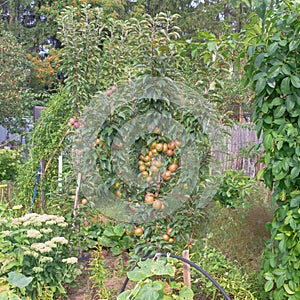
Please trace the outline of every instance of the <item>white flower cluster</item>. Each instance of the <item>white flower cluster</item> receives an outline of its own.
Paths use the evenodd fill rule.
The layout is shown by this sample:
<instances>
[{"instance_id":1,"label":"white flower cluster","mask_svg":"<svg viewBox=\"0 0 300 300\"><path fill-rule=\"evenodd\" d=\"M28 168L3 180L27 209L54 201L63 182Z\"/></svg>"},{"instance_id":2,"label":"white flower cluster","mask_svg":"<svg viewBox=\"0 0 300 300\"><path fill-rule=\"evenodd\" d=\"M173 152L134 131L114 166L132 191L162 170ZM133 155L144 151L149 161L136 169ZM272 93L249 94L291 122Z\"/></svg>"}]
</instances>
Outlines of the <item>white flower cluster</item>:
<instances>
[{"instance_id":1,"label":"white flower cluster","mask_svg":"<svg viewBox=\"0 0 300 300\"><path fill-rule=\"evenodd\" d=\"M47 253L52 251L52 248L47 246L45 243L33 243L31 246L32 249L41 253Z\"/></svg>"},{"instance_id":2,"label":"white flower cluster","mask_svg":"<svg viewBox=\"0 0 300 300\"><path fill-rule=\"evenodd\" d=\"M40 231L33 229L29 229L27 232L27 237L31 238L35 238L37 239L42 237L42 235Z\"/></svg>"},{"instance_id":3,"label":"white flower cluster","mask_svg":"<svg viewBox=\"0 0 300 300\"><path fill-rule=\"evenodd\" d=\"M33 267L32 271L35 273L40 273L44 271L44 269L40 267Z\"/></svg>"},{"instance_id":4,"label":"white flower cluster","mask_svg":"<svg viewBox=\"0 0 300 300\"><path fill-rule=\"evenodd\" d=\"M71 264L76 264L78 261L79 260L75 257L69 257L71 258L62 259L63 264L64 263Z\"/></svg>"},{"instance_id":5,"label":"white flower cluster","mask_svg":"<svg viewBox=\"0 0 300 300\"><path fill-rule=\"evenodd\" d=\"M60 244L68 244L68 240L66 238L62 237L55 237L51 239L52 242Z\"/></svg>"},{"instance_id":6,"label":"white flower cluster","mask_svg":"<svg viewBox=\"0 0 300 300\"><path fill-rule=\"evenodd\" d=\"M22 217L13 219L12 224L13 225L17 226L23 224L21 225L26 226L33 225L39 227L45 224L48 225L57 225L60 227L67 227L68 224L65 222L65 218L61 216L53 215L42 214L42 215L34 213L30 213L23 216Z\"/></svg>"}]
</instances>

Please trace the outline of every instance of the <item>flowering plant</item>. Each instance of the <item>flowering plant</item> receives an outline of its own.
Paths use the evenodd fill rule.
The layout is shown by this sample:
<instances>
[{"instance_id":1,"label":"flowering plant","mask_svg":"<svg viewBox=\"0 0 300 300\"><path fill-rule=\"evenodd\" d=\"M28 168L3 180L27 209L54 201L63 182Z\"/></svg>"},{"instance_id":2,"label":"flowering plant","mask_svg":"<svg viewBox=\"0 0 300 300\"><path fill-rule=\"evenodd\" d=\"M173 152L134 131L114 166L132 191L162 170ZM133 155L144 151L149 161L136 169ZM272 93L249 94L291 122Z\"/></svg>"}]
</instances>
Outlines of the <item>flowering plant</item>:
<instances>
[{"instance_id":1,"label":"flowering plant","mask_svg":"<svg viewBox=\"0 0 300 300\"><path fill-rule=\"evenodd\" d=\"M78 267L76 257L70 257L70 250L69 241L63 236L68 225L62 216L32 213L16 218L4 218L0 219L0 245L1 249L0 258L0 274L5 277L0 282L0 297L3 290L8 290L2 287L10 284L10 289L20 296L30 297L30 299L57 299L59 295L66 295L66 290L65 285L73 282L77 275L81 273ZM26 278L31 278L31 281L25 286L14 285L9 281L9 277L12 272L20 274Z\"/></svg>"}]
</instances>

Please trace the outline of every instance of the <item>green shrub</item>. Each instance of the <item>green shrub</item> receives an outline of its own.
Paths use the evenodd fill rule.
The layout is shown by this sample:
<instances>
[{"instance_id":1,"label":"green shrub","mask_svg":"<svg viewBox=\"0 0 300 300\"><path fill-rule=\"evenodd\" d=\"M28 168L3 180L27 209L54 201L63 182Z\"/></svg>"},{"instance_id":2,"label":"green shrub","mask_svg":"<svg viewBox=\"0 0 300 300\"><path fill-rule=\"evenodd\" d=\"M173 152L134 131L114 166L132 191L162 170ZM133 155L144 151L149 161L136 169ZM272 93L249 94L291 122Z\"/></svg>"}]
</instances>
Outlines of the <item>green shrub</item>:
<instances>
[{"instance_id":1,"label":"green shrub","mask_svg":"<svg viewBox=\"0 0 300 300\"><path fill-rule=\"evenodd\" d=\"M243 176L244 170L236 171L238 170L227 170L221 179L221 183L215 196L214 195L214 200L221 204L222 206L227 207L233 208L246 207L245 196L249 194L252 187L253 187L254 181L250 176Z\"/></svg>"},{"instance_id":2,"label":"green shrub","mask_svg":"<svg viewBox=\"0 0 300 300\"><path fill-rule=\"evenodd\" d=\"M9 181L14 179L17 173L20 163L20 155L18 151L19 150L12 150L8 147L4 147L3 149L0 149L0 182L5 181Z\"/></svg>"}]
</instances>

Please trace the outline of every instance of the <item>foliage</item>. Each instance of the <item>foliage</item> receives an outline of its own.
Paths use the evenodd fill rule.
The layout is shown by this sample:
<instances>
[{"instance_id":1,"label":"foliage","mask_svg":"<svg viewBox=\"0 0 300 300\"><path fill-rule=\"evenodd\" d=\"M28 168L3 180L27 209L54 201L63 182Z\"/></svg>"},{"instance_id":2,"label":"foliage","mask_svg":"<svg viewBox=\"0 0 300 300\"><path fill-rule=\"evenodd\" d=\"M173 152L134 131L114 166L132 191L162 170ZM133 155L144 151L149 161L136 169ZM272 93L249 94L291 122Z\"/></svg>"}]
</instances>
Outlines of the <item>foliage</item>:
<instances>
[{"instance_id":1,"label":"foliage","mask_svg":"<svg viewBox=\"0 0 300 300\"><path fill-rule=\"evenodd\" d=\"M102 234L98 239L98 242L100 246L106 247L110 248L110 250L114 255L118 255L122 253L122 249L129 249L133 246L132 241L132 239L127 235L126 234L125 225L120 224L114 225L116 226L108 225L106 226Z\"/></svg>"},{"instance_id":2,"label":"foliage","mask_svg":"<svg viewBox=\"0 0 300 300\"><path fill-rule=\"evenodd\" d=\"M219 251L212 247L208 246L209 239L209 235L208 238L202 240L198 246L200 251L191 254L191 260L197 263L204 270L214 278L232 299L249 300L258 299L253 292L253 288L248 276L245 272L243 272L238 262L227 259L226 256ZM195 294L204 297L211 297L208 299L223 299L220 293L213 284L201 275L193 271L193 283L192 287Z\"/></svg>"},{"instance_id":3,"label":"foliage","mask_svg":"<svg viewBox=\"0 0 300 300\"><path fill-rule=\"evenodd\" d=\"M157 260L147 260L138 262L137 266L132 270L128 272L127 277L132 281L137 282L136 286L133 289L125 291L118 296L117 300L128 299L167 299L193 299L193 291L189 288L174 280L175 272L176 269L174 265L175 261L169 258L165 259L161 258ZM163 281L161 278L167 277L169 278L168 283ZM153 276L155 279L151 279Z\"/></svg>"},{"instance_id":4,"label":"foliage","mask_svg":"<svg viewBox=\"0 0 300 300\"><path fill-rule=\"evenodd\" d=\"M3 147L5 148L0 149L0 182L13 180L15 177L18 171L20 164L20 154L18 150L12 150L8 147Z\"/></svg>"},{"instance_id":5,"label":"foliage","mask_svg":"<svg viewBox=\"0 0 300 300\"><path fill-rule=\"evenodd\" d=\"M232 208L245 207L248 205L246 198L247 195L249 195L251 190L253 189L254 181L251 177L243 175L245 170L226 170L224 174L221 179L221 183L215 196L214 195L214 200L218 202L221 205L228 208L228 207Z\"/></svg>"},{"instance_id":6,"label":"foliage","mask_svg":"<svg viewBox=\"0 0 300 300\"><path fill-rule=\"evenodd\" d=\"M261 171L259 176L264 178L265 183L269 188L274 190L272 197L278 206L273 222L268 225L271 232L271 239L265 252L265 258L263 266L263 276L266 281L264 288L270 299L298 299L300 295L300 277L299 264L300 250L299 231L300 227L299 206L300 168L299 164L300 146L300 100L299 89L300 85L298 53L300 49L299 34L299 17L300 7L298 3L292 1L280 2L273 12L267 12L265 3L258 12L262 20L261 36L256 38L257 43L248 48L249 63L246 70L245 82L251 81L251 85L255 92L255 119L257 127L258 135L262 134L265 154L263 159L267 167Z\"/></svg>"},{"instance_id":7,"label":"foliage","mask_svg":"<svg viewBox=\"0 0 300 300\"><path fill-rule=\"evenodd\" d=\"M244 36L240 34L217 35L210 32L200 31L191 38L186 40L184 48L181 41L181 56L187 58L182 62L185 64L184 69L185 75L189 77L191 82L196 86L203 91L203 96L215 103L219 111L223 123L227 124L231 124L234 119L240 121L244 114L250 114L252 109L248 102L250 95L249 88L242 87L240 79L242 72L243 61L239 58L244 51L243 42L244 44ZM230 85L230 89L226 88Z\"/></svg>"},{"instance_id":8,"label":"foliage","mask_svg":"<svg viewBox=\"0 0 300 300\"><path fill-rule=\"evenodd\" d=\"M1 219L1 230L0 234L2 251L0 258L0 270L4 277L4 286L10 283L10 287L18 296L28 296L32 299L36 299L48 297L47 299L57 299L58 295L62 295L66 294L64 284L73 282L76 277L80 272L76 266L77 262L77 257L70 257L69 245L69 241L63 236L68 225L65 221L64 217L53 215L40 215L33 213L21 217L12 219L8 218ZM27 284L18 285L12 279L13 271L22 276L26 276L28 280ZM11 287L12 283L17 287Z\"/></svg>"},{"instance_id":9,"label":"foliage","mask_svg":"<svg viewBox=\"0 0 300 300\"><path fill-rule=\"evenodd\" d=\"M0 77L0 88L1 92L0 99L1 112L0 119L0 124L11 131L16 131L24 124L23 113L22 94L24 90L26 79L28 74L25 63L25 52L21 44L18 43L16 38L10 33L3 29L3 25L1 20L0 25Z\"/></svg>"},{"instance_id":10,"label":"foliage","mask_svg":"<svg viewBox=\"0 0 300 300\"><path fill-rule=\"evenodd\" d=\"M103 262L104 258L102 255L101 250L102 252L102 247L98 246L92 253L92 258L89 264L89 269L90 273L89 277L92 281L93 282L92 286L97 292L97 296L102 299L108 299L108 298L110 294L105 285L105 280L108 276L107 271L105 270Z\"/></svg>"}]
</instances>

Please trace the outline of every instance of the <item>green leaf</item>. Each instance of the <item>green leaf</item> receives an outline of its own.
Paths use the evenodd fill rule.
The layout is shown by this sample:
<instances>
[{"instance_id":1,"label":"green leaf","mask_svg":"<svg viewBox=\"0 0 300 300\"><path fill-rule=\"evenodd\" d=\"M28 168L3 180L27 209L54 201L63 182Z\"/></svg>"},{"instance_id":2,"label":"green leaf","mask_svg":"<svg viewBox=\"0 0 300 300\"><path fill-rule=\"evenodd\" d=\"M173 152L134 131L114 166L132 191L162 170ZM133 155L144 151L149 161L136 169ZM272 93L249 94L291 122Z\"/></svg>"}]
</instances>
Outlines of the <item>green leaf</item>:
<instances>
[{"instance_id":1,"label":"green leaf","mask_svg":"<svg viewBox=\"0 0 300 300\"><path fill-rule=\"evenodd\" d=\"M283 74L288 75L288 76L291 75L291 70L289 65L288 64L284 64L281 69Z\"/></svg>"},{"instance_id":2,"label":"green leaf","mask_svg":"<svg viewBox=\"0 0 300 300\"><path fill-rule=\"evenodd\" d=\"M278 44L279 43L275 42L273 43L268 47L267 51L270 56L274 54L278 48Z\"/></svg>"},{"instance_id":3,"label":"green leaf","mask_svg":"<svg viewBox=\"0 0 300 300\"><path fill-rule=\"evenodd\" d=\"M284 114L286 111L286 107L284 106L280 106L276 108L274 112L274 117L277 119L281 118Z\"/></svg>"},{"instance_id":4,"label":"green leaf","mask_svg":"<svg viewBox=\"0 0 300 300\"><path fill-rule=\"evenodd\" d=\"M193 300L194 298L194 294L191 288L190 288L186 286L184 286L181 290L179 294L179 299L182 300Z\"/></svg>"},{"instance_id":5,"label":"green leaf","mask_svg":"<svg viewBox=\"0 0 300 300\"><path fill-rule=\"evenodd\" d=\"M299 47L300 41L299 39L295 40L292 40L289 44L289 51L292 51Z\"/></svg>"},{"instance_id":6,"label":"green leaf","mask_svg":"<svg viewBox=\"0 0 300 300\"><path fill-rule=\"evenodd\" d=\"M271 133L267 134L264 136L263 143L266 150L271 149L273 148L274 144L273 138L271 134L269 134Z\"/></svg>"},{"instance_id":7,"label":"green leaf","mask_svg":"<svg viewBox=\"0 0 300 300\"><path fill-rule=\"evenodd\" d=\"M294 94L290 94L292 95L288 95L286 99L286 107L288 112L290 112L294 109L296 102L296 98L295 100Z\"/></svg>"},{"instance_id":8,"label":"green leaf","mask_svg":"<svg viewBox=\"0 0 300 300\"><path fill-rule=\"evenodd\" d=\"M252 45L248 47L247 52L248 56L251 57L254 55L256 47L255 45Z\"/></svg>"},{"instance_id":9,"label":"green leaf","mask_svg":"<svg viewBox=\"0 0 300 300\"><path fill-rule=\"evenodd\" d=\"M32 282L33 278L34 277L27 277L20 273L14 272L10 272L9 271L7 280L9 283L10 284L19 288L23 288L27 286Z\"/></svg>"},{"instance_id":10,"label":"green leaf","mask_svg":"<svg viewBox=\"0 0 300 300\"><path fill-rule=\"evenodd\" d=\"M263 177L265 169L266 168L262 168L258 171L257 176L257 180L260 181Z\"/></svg>"},{"instance_id":11,"label":"green leaf","mask_svg":"<svg viewBox=\"0 0 300 300\"><path fill-rule=\"evenodd\" d=\"M294 75L291 76L291 81L292 85L296 88L300 88L300 78L298 76Z\"/></svg>"},{"instance_id":12,"label":"green leaf","mask_svg":"<svg viewBox=\"0 0 300 300\"><path fill-rule=\"evenodd\" d=\"M209 50L210 51L214 51L217 45L217 43L213 42L209 42L208 41L207 46Z\"/></svg>"},{"instance_id":13,"label":"green leaf","mask_svg":"<svg viewBox=\"0 0 300 300\"><path fill-rule=\"evenodd\" d=\"M284 284L283 286L285 291L290 295L293 295L295 292L292 290L290 288L288 284Z\"/></svg>"},{"instance_id":14,"label":"green leaf","mask_svg":"<svg viewBox=\"0 0 300 300\"><path fill-rule=\"evenodd\" d=\"M285 77L282 81L280 87L282 94L289 94L291 90L290 87L290 81L291 81L290 77Z\"/></svg>"},{"instance_id":15,"label":"green leaf","mask_svg":"<svg viewBox=\"0 0 300 300\"><path fill-rule=\"evenodd\" d=\"M255 90L256 93L259 94L265 89L267 81L266 82L266 78L259 78L256 83Z\"/></svg>"},{"instance_id":16,"label":"green leaf","mask_svg":"<svg viewBox=\"0 0 300 300\"><path fill-rule=\"evenodd\" d=\"M271 103L273 107L274 106L278 106L282 104L283 103L283 99L279 97L277 97L273 99Z\"/></svg>"},{"instance_id":17,"label":"green leaf","mask_svg":"<svg viewBox=\"0 0 300 300\"><path fill-rule=\"evenodd\" d=\"M300 168L298 167L293 167L291 171L291 179L294 179L298 177L300 172Z\"/></svg>"},{"instance_id":18,"label":"green leaf","mask_svg":"<svg viewBox=\"0 0 300 300\"><path fill-rule=\"evenodd\" d=\"M264 286L264 291L267 292L271 291L273 289L274 285L274 281L273 280L270 280L266 281L266 282Z\"/></svg>"}]
</instances>

